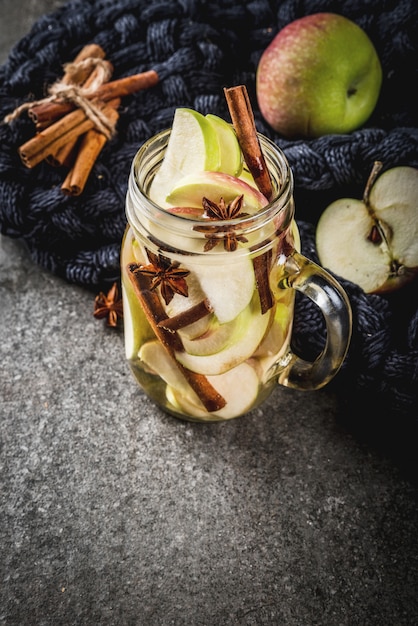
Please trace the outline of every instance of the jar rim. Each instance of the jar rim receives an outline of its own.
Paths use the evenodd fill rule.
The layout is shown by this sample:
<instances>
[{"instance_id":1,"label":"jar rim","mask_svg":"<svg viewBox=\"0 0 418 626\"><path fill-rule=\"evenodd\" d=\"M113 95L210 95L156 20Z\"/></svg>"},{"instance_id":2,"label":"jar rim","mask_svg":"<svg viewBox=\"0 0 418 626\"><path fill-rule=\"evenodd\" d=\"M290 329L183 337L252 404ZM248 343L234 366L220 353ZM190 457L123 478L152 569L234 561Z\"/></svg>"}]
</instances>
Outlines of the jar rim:
<instances>
[{"instance_id":1,"label":"jar rim","mask_svg":"<svg viewBox=\"0 0 418 626\"><path fill-rule=\"evenodd\" d=\"M168 127L144 142L133 158L128 184L126 211L128 221L137 233L142 231L144 220L154 223L161 229L194 239L202 239L206 236L197 230L202 224L208 224L208 220L204 220L172 212L159 206L151 200L148 194L153 178L161 162L171 131ZM271 139L259 133L259 138L270 174L274 193L269 202L253 213L226 220L210 219L211 228L232 229L237 233L251 233L260 230L275 220L276 234L285 231L294 217L293 196L293 173L283 152Z\"/></svg>"}]
</instances>

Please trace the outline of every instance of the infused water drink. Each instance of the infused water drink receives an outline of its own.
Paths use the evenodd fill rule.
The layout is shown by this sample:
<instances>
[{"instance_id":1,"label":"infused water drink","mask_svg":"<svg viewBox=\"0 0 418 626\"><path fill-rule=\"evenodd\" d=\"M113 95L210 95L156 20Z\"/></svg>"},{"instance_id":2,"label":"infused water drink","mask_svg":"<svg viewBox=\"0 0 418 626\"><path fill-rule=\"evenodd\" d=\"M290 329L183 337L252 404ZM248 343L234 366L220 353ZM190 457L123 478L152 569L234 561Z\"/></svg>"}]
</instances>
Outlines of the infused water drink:
<instances>
[{"instance_id":1,"label":"infused water drink","mask_svg":"<svg viewBox=\"0 0 418 626\"><path fill-rule=\"evenodd\" d=\"M300 242L294 212L292 172L281 150L264 136L259 137L271 180L272 194L268 200L258 189L242 158L236 160L236 144L233 148L234 170L225 173L221 156L217 159L211 155L213 169L182 170L187 164L173 166L163 161L170 153L171 130L167 130L152 138L142 146L133 160L126 203L128 224L121 249L121 261L126 358L135 377L148 396L163 409L180 418L196 421L221 421L241 416L257 406L270 394L276 383L303 389L317 389L326 384L340 368L348 347L351 326L350 308L344 291L330 275L300 254ZM296 290L300 290L319 305L326 319L328 338L323 352L314 363L304 361L292 353L290 344ZM208 158L199 167L207 167ZM225 137L218 145L226 146Z\"/></svg>"}]
</instances>

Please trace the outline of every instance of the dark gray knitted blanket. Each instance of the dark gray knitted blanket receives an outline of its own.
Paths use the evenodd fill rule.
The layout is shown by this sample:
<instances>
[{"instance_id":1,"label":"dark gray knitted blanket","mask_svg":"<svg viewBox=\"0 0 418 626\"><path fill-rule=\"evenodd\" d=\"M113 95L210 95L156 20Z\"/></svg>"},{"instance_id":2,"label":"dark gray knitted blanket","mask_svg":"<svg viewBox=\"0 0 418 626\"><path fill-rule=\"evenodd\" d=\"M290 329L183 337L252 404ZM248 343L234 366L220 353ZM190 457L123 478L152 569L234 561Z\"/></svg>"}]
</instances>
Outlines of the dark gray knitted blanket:
<instances>
[{"instance_id":1,"label":"dark gray knitted blanket","mask_svg":"<svg viewBox=\"0 0 418 626\"><path fill-rule=\"evenodd\" d=\"M418 83L418 4L412 0L159 0L73 0L52 14L42 17L12 51L7 62L0 69L0 118L25 101L44 97L47 87L61 77L63 64L72 60L85 43L100 43L114 67L113 79L155 68L161 80L158 86L123 99L116 135L103 149L81 197L74 198L63 195L60 188L64 173L43 162L31 170L22 165L16 149L33 135L33 123L24 116L0 127L0 228L3 235L25 240L34 262L69 281L98 291L119 278L119 249L125 225L124 201L131 162L140 145L156 132L170 126L175 107L187 106L230 119L222 87L246 83L252 101L258 130L273 139L284 151L294 172L296 206L304 254L317 261L314 239L315 223L330 200L347 195L360 197L373 162L379 158L389 167L406 164L418 167L418 103L415 87ZM319 11L331 11L343 14L358 23L373 40L383 65L384 81L379 104L365 128L347 135L327 136L311 141L287 141L270 130L258 112L255 94L255 70L260 56L279 29L296 18ZM345 364L332 384L347 403L353 398L372 400L375 411L386 411L415 421L418 416L418 283L389 296L368 295L351 283L341 280L350 298L354 315L353 339ZM293 347L305 357L312 358L321 348L325 339L325 328L319 311L305 298L297 297Z\"/></svg>"}]
</instances>

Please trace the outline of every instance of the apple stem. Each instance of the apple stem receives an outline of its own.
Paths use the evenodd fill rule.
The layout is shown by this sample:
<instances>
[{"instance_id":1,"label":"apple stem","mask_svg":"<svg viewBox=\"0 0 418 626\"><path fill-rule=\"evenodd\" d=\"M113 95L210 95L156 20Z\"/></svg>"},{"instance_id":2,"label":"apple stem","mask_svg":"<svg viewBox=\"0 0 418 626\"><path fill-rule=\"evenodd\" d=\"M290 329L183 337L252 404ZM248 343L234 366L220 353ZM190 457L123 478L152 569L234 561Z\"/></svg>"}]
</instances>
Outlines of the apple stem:
<instances>
[{"instance_id":1,"label":"apple stem","mask_svg":"<svg viewBox=\"0 0 418 626\"><path fill-rule=\"evenodd\" d=\"M371 189L375 182L384 164L380 161L375 161L365 187L363 195L363 201L369 208L369 197Z\"/></svg>"}]
</instances>

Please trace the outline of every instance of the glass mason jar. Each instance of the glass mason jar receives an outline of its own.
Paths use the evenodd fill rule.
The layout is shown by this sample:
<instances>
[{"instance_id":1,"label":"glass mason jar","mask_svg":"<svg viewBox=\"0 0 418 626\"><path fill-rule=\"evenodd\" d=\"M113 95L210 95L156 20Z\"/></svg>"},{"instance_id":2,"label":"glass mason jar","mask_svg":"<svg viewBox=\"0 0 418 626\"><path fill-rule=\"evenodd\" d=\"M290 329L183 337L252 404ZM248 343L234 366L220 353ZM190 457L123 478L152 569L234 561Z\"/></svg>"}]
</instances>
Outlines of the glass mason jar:
<instances>
[{"instance_id":1,"label":"glass mason jar","mask_svg":"<svg viewBox=\"0 0 418 626\"><path fill-rule=\"evenodd\" d=\"M273 194L270 202L253 214L243 213L232 219L217 220L176 213L159 207L150 200L149 191L154 176L163 158L170 134L169 129L154 136L141 147L133 160L126 202L127 227L121 248L121 264L126 358L135 377L147 395L160 407L174 416L191 421L221 421L241 416L260 404L272 391L276 383L302 390L320 389L333 378L343 363L351 337L351 308L345 292L332 276L300 253L300 240L294 216L293 179L291 170L282 151L265 136L259 137L272 182ZM313 363L303 360L291 351L291 335L296 290L302 292L320 308L326 322L327 338L323 351Z\"/></svg>"}]
</instances>

